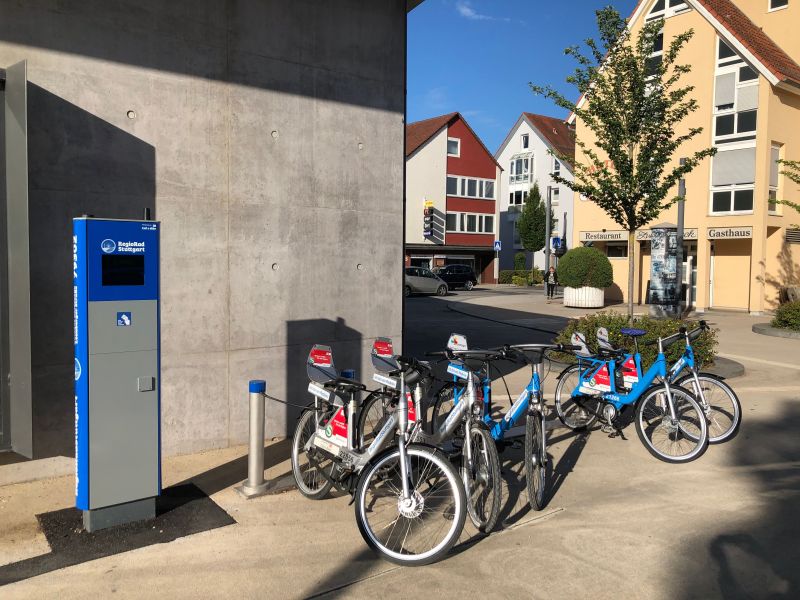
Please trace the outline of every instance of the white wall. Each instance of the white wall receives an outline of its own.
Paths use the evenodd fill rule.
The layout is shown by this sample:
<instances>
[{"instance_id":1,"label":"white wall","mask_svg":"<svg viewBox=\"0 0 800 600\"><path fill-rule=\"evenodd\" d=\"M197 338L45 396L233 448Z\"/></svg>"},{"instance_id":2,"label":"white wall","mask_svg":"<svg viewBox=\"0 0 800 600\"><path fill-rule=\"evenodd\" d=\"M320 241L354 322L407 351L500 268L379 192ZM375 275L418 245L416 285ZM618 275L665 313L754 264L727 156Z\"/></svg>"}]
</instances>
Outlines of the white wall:
<instances>
[{"instance_id":1,"label":"white wall","mask_svg":"<svg viewBox=\"0 0 800 600\"><path fill-rule=\"evenodd\" d=\"M433 248L439 246L423 235L423 209L425 200L433 201L435 212L434 226L435 238L444 243L444 217L446 210L447 128L445 127L406 160L406 206L405 215L406 231L405 238L407 243L416 244L427 243Z\"/></svg>"},{"instance_id":2,"label":"white wall","mask_svg":"<svg viewBox=\"0 0 800 600\"><path fill-rule=\"evenodd\" d=\"M558 222L554 232L560 237L563 230L563 213L567 212L567 240L572 240L573 193L567 186L556 184L551 177L554 157L549 154L550 146L528 122L522 115L495 156L503 169L499 188L498 207L501 239L503 247L500 258L500 269L513 269L514 254L523 250L522 246L513 246L513 220L518 219L519 213L509 213L509 193L518 190L530 190L533 186L534 181L538 181L542 197L545 201L548 186L559 189L559 203L553 205L553 213ZM532 152L533 165L530 170L531 178L525 183L509 184L511 157L524 152ZM534 257L534 264L540 268L544 267L544 252L537 252ZM529 134L529 149L523 150L521 142L521 135ZM561 176L572 181L572 175L568 168L562 164Z\"/></svg>"}]
</instances>

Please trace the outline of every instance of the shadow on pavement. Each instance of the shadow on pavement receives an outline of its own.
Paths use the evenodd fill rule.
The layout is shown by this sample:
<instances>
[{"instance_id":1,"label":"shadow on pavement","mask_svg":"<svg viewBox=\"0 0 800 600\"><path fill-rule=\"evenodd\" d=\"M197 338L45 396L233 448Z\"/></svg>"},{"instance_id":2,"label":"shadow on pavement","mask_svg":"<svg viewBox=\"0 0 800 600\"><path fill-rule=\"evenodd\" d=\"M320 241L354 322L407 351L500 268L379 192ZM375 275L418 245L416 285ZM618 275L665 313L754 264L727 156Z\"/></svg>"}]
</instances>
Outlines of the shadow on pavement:
<instances>
[{"instance_id":1,"label":"shadow on pavement","mask_svg":"<svg viewBox=\"0 0 800 600\"><path fill-rule=\"evenodd\" d=\"M798 517L800 506L800 446L797 432L800 427L800 409L795 400L784 403L780 416L771 421L743 421L741 432L735 440L719 447L719 451L729 452L732 467L745 471L740 475L750 479L754 485L756 498L762 506L760 517L731 526L713 536L709 541L705 538L695 540L687 549L687 556L693 556L687 572L685 561L680 564L681 577L673 579L677 585L672 597L681 598L720 597L729 598L800 598L800 542L800 521Z\"/></svg>"}]
</instances>

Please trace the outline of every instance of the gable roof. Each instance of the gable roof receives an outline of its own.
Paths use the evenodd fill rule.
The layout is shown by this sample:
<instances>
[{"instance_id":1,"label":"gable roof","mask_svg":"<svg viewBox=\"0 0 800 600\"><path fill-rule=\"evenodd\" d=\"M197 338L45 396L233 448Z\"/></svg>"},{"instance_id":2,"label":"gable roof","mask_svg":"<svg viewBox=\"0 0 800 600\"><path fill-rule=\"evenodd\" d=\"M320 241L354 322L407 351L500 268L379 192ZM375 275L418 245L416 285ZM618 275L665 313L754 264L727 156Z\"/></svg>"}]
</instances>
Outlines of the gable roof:
<instances>
[{"instance_id":1,"label":"gable roof","mask_svg":"<svg viewBox=\"0 0 800 600\"><path fill-rule=\"evenodd\" d=\"M453 112L445 115L411 123L406 126L406 147L405 154L407 158L422 146L443 128L460 119L478 142L486 153L498 167L502 168L483 142L459 112Z\"/></svg>"},{"instance_id":2,"label":"gable roof","mask_svg":"<svg viewBox=\"0 0 800 600\"><path fill-rule=\"evenodd\" d=\"M448 125L460 115L456 112L408 124L406 127L406 145L405 154L407 158L437 133L444 127Z\"/></svg>"},{"instance_id":3,"label":"gable roof","mask_svg":"<svg viewBox=\"0 0 800 600\"><path fill-rule=\"evenodd\" d=\"M733 39L727 40L743 57L753 63L772 84L777 86L781 84L795 86L800 93L800 65L794 60L751 20L730 0L687 0L711 22L724 38L728 38L723 33L728 33Z\"/></svg>"},{"instance_id":4,"label":"gable roof","mask_svg":"<svg viewBox=\"0 0 800 600\"><path fill-rule=\"evenodd\" d=\"M685 0L690 6L698 11L714 28L722 39L746 60L750 63L774 86L800 93L800 65L783 50L730 0ZM640 0L628 21L629 29L640 16L651 0ZM579 107L586 101L583 93L575 105ZM568 123L574 123L576 113L572 112L568 118Z\"/></svg>"},{"instance_id":5,"label":"gable roof","mask_svg":"<svg viewBox=\"0 0 800 600\"><path fill-rule=\"evenodd\" d=\"M575 153L575 136L574 131L564 120L537 114L525 112L523 115L532 127L539 132L544 139L558 154L567 156L574 159Z\"/></svg>"}]
</instances>

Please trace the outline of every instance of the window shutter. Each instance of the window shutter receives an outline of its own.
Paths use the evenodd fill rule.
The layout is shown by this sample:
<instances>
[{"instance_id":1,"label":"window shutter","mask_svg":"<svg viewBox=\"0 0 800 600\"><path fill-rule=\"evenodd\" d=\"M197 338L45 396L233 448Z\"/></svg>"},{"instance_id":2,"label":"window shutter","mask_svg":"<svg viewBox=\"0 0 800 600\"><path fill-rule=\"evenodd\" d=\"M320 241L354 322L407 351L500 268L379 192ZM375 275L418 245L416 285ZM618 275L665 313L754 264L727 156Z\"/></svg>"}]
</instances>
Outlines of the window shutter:
<instances>
[{"instance_id":1,"label":"window shutter","mask_svg":"<svg viewBox=\"0 0 800 600\"><path fill-rule=\"evenodd\" d=\"M779 179L779 165L778 161L780 153L780 149L776 147L771 147L770 170L770 181L769 185L772 187L777 187Z\"/></svg>"},{"instance_id":2,"label":"window shutter","mask_svg":"<svg viewBox=\"0 0 800 600\"><path fill-rule=\"evenodd\" d=\"M734 104L735 94L735 73L727 73L716 77L715 100L715 105L718 106L730 104Z\"/></svg>"},{"instance_id":3,"label":"window shutter","mask_svg":"<svg viewBox=\"0 0 800 600\"><path fill-rule=\"evenodd\" d=\"M757 109L758 105L758 98L759 86L755 85L738 88L737 107L737 111L741 111Z\"/></svg>"},{"instance_id":4,"label":"window shutter","mask_svg":"<svg viewBox=\"0 0 800 600\"><path fill-rule=\"evenodd\" d=\"M713 157L712 176L712 186L721 186L735 184L753 183L755 179L755 148L745 148L734 150L720 151Z\"/></svg>"}]
</instances>

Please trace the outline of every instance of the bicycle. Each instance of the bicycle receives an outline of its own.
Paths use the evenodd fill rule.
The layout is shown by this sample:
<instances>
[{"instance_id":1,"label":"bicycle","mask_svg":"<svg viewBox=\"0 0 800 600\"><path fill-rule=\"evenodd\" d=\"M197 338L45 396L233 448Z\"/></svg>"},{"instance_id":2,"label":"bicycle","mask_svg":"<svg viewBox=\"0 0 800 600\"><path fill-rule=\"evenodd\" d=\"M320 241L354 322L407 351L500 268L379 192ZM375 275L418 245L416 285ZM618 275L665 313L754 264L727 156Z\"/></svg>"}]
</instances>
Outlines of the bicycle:
<instances>
[{"instance_id":1,"label":"bicycle","mask_svg":"<svg viewBox=\"0 0 800 600\"><path fill-rule=\"evenodd\" d=\"M353 496L357 525L364 540L373 550L389 561L410 566L434 563L445 555L460 536L466 517L466 500L462 483L446 456L436 449L410 441L409 407L405 378L418 379L424 376L427 368L414 359L391 354L391 340L382 337L373 344L373 356L395 367L387 373L397 381L398 408L367 447L361 447L358 442L357 424L360 408L360 395L367 387L358 381L341 377L334 367L331 347L316 345L311 349L307 362L307 371L310 381L308 390L314 397L314 404L306 409L299 419L292 441L292 470L299 490L308 497L317 499L326 495L333 485L348 490ZM389 431L396 430L395 438L390 440ZM303 468L303 457L310 467Z\"/></svg>"},{"instance_id":2,"label":"bicycle","mask_svg":"<svg viewBox=\"0 0 800 600\"><path fill-rule=\"evenodd\" d=\"M684 388L694 393L707 419L709 430L709 443L715 444L730 440L737 434L741 423L741 404L734 390L717 375L701 371L695 357L691 342L708 329L707 323L701 320L696 328L690 331L681 326L679 332L685 339L685 348L683 354L668 370L668 376L670 383ZM602 327L597 330L598 346L602 355L621 357L623 386L629 390L641 375L641 359L636 338L634 338L635 352L631 354L622 349L616 348L610 343L607 329ZM564 370L563 375L578 368L574 365Z\"/></svg>"},{"instance_id":3,"label":"bicycle","mask_svg":"<svg viewBox=\"0 0 800 600\"><path fill-rule=\"evenodd\" d=\"M708 444L708 425L703 411L693 394L684 388L673 385L669 379L664 349L679 339L680 333L664 338L660 337L647 344L658 344L658 355L652 366L644 373L631 369L628 358L624 362L623 376L635 373L635 383L631 377L631 388L617 385L616 354L609 358L592 356L587 347L584 335L575 333L572 337L572 343L582 348L576 352L579 363L563 371L556 386L555 403L560 420L570 429L581 430L590 427L599 417L605 422L604 429L614 435L622 435L619 417L626 408L635 407L635 421L638 438L651 454L662 461L675 463L692 461L704 453ZM636 338L646 334L644 330L627 328L622 330L623 334ZM577 382L565 378L566 374L577 374ZM634 364L641 360L634 354ZM622 388L628 393L619 393L618 387ZM565 399L565 390L570 393Z\"/></svg>"},{"instance_id":4,"label":"bicycle","mask_svg":"<svg viewBox=\"0 0 800 600\"><path fill-rule=\"evenodd\" d=\"M546 350L572 350L580 347L558 344L520 344L489 350L470 350L450 351L453 355L465 358L482 359L481 378L483 401L483 421L487 426L492 439L496 442L502 441L507 433L518 421L522 415L526 415L524 452L525 460L526 485L531 507L535 510L541 510L545 505L549 463L547 448L543 391L540 370ZM494 360L522 361L531 366L531 377L528 384L513 403L509 410L497 421L493 420L491 402L491 379L489 375L489 365ZM436 423L442 414L450 415L459 405L465 390L458 387L456 381L441 390L434 405L432 422ZM527 357L527 352L537 352L536 360Z\"/></svg>"}]
</instances>

